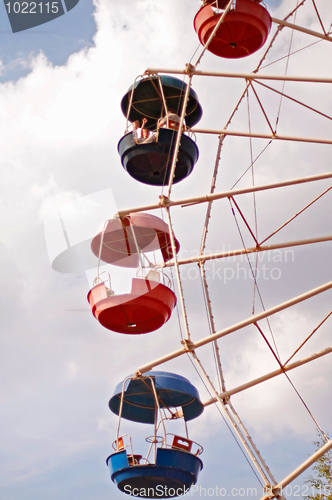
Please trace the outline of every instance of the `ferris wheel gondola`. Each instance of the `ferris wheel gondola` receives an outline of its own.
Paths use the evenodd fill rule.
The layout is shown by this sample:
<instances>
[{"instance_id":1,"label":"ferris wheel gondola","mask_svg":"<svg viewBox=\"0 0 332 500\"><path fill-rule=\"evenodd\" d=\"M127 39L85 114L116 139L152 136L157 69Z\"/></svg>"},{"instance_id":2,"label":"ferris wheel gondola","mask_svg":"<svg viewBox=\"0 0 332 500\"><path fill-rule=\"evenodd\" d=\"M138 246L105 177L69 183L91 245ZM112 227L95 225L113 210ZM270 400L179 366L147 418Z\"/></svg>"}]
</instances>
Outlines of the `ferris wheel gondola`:
<instances>
[{"instance_id":1,"label":"ferris wheel gondola","mask_svg":"<svg viewBox=\"0 0 332 500\"><path fill-rule=\"evenodd\" d=\"M223 21L217 28L218 22L222 15L219 11L226 8L229 3L229 1L211 1L204 2L203 6L196 15L194 21L194 27L198 35L200 42L204 45L207 43L213 31L216 29L215 34L208 47L209 51L220 57L232 59L236 59L248 56L260 49L266 41L270 31L272 22L267 9L256 0L235 0L231 8L225 12Z\"/></svg>"},{"instance_id":2,"label":"ferris wheel gondola","mask_svg":"<svg viewBox=\"0 0 332 500\"><path fill-rule=\"evenodd\" d=\"M169 423L163 411L169 411L172 419L176 418L175 408L180 407L185 422L197 418L203 411L203 406L199 398L197 389L185 378L174 373L153 371L140 376L130 377L116 387L115 392L109 403L110 409L119 416L116 439L113 444L115 451L107 458L106 463L110 470L112 480L121 491L143 498L166 498L179 496L184 494L196 483L199 472L203 469L203 464L199 456L204 450L201 446L189 439L187 428L185 437L169 433L166 428ZM146 456L134 454L131 437L126 434L120 436L120 424L122 418L135 422L154 425L154 434L145 439L149 444Z\"/></svg>"},{"instance_id":3,"label":"ferris wheel gondola","mask_svg":"<svg viewBox=\"0 0 332 500\"><path fill-rule=\"evenodd\" d=\"M106 281L100 278L99 271L95 281L95 285L89 292L87 298L92 309L92 313L102 326L117 333L130 334L142 334L149 333L158 329L168 321L176 304L176 297L170 286L169 279L147 259L146 254L159 249L165 263L174 256L168 226L164 221L150 214L134 213L122 218L117 217L107 220L102 231L93 238L91 245L92 251L100 260L116 266L131 268L141 264L140 277L133 278L130 292L125 294L115 294L111 287L110 275ZM174 253L179 252L179 242L174 238Z\"/></svg>"},{"instance_id":4,"label":"ferris wheel gondola","mask_svg":"<svg viewBox=\"0 0 332 500\"><path fill-rule=\"evenodd\" d=\"M130 88L121 101L121 108L123 113L129 121L144 129L145 135L138 137L136 131L127 131L118 144L118 150L123 167L134 179L149 185L163 186L169 183L173 157L177 141L177 137L180 126L179 110L182 108L187 87L186 83L176 78L168 76L151 76L136 81ZM177 152L177 162L174 174L173 182L178 183L190 175L198 159L199 153L197 146L190 136L183 134L181 138L181 143ZM191 127L198 123L202 115L202 110L195 91L190 87L185 110L183 128ZM176 119L168 118L170 111Z\"/></svg>"}]
</instances>

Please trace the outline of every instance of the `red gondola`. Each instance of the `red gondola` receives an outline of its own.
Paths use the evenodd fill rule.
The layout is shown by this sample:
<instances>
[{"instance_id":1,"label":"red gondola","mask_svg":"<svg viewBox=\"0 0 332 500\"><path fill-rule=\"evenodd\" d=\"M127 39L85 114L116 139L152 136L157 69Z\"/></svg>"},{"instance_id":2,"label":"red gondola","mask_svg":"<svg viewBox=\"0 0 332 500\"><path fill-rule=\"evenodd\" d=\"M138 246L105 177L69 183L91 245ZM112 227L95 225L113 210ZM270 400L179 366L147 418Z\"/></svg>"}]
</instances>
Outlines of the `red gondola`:
<instances>
[{"instance_id":1,"label":"red gondola","mask_svg":"<svg viewBox=\"0 0 332 500\"><path fill-rule=\"evenodd\" d=\"M218 56L226 58L241 58L252 54L262 47L266 40L270 31L272 20L267 10L256 0L236 0L235 7L227 12L214 37L211 41L208 47L209 51ZM194 27L199 37L201 43L205 45L217 24L221 14L215 11L208 1L199 11L196 15L194 21ZM225 8L229 2L223 0L219 0L218 5L219 10Z\"/></svg>"},{"instance_id":2,"label":"red gondola","mask_svg":"<svg viewBox=\"0 0 332 500\"><path fill-rule=\"evenodd\" d=\"M87 298L92 308L92 312L101 325L108 329L119 333L130 334L142 334L151 332L159 329L162 325L168 321L176 304L176 297L172 290L166 286L153 279L149 279L149 274L146 278L134 278L132 281L132 288L130 294L114 295L111 291L107 289L104 283L100 283L90 290Z\"/></svg>"}]
</instances>

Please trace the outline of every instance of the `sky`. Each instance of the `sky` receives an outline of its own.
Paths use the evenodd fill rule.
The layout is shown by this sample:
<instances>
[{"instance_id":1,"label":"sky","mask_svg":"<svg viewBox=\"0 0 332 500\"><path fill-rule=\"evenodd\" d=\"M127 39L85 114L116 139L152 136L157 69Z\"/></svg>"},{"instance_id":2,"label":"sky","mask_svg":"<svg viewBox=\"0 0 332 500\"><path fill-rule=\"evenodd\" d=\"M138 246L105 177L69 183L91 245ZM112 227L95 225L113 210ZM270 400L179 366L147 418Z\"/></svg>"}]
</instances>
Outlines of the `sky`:
<instances>
[{"instance_id":1,"label":"sky","mask_svg":"<svg viewBox=\"0 0 332 500\"><path fill-rule=\"evenodd\" d=\"M188 61L196 61L201 49L192 21L201 4L198 0L105 0L93 2L81 0L71 11L49 23L13 34L2 3L0 7L0 114L1 118L0 259L3 285L0 292L1 324L1 442L0 467L1 500L111 499L125 498L111 481L105 462L115 438L117 419L107 407L116 385L139 367L179 348L182 322L175 310L169 322L156 332L134 338L105 330L94 318L86 298L97 270L57 272L51 264L64 245L59 219L61 214L71 245L89 240L100 231L104 221L121 209L157 202L162 190L136 182L123 170L116 147L127 126L119 102L135 79L148 68L183 69ZM278 482L314 452L316 425L286 377L278 377L232 397L233 404ZM254 158L254 184L267 184L331 171L331 145L284 141L269 141L228 136L222 148L216 191L253 185L251 163ZM210 405L199 418L189 423L190 436L204 447L203 466L196 489L188 495L199 499L225 487L226 496L262 497L262 487L216 407ZM260 254L257 266L259 290L266 310L331 280L331 241ZM217 332L263 310L245 257L212 261L205 266ZM285 188L235 198L252 229L256 212L258 237L261 241L331 186L329 179ZM262 64L262 74L331 77L331 43L284 28ZM252 325L218 341L227 388L233 388L279 367L257 330ZM331 311L331 290L270 317L270 325L283 363ZM332 120L258 85L254 86L272 125L278 120L278 134L330 139ZM329 355L290 372L290 379L324 432L331 432L331 363ZM204 111L198 129L223 129L246 84L240 79L194 76L192 83ZM227 199L213 203L206 246L206 253L255 246L239 214L235 219ZM327 193L271 239L271 244L331 235L331 191ZM191 176L172 188L172 200L208 194L217 154L218 136L196 133L200 156ZM171 209L174 232L181 244L179 258L198 255L204 226L206 204ZM209 335L209 329L197 264L180 267L190 331L194 342ZM331 117L332 101L328 84L287 82L284 93ZM269 133L269 127L253 92L241 103L229 130ZM224 60L206 52L199 66L200 70L241 73L255 70L264 52L264 48L242 60ZM182 356L157 368L185 376L196 385L204 402L210 397L189 358ZM332 345L331 322L329 318L294 358L299 359ZM107 266L116 293L128 293L135 271ZM311 1L307 0L292 22L316 31L322 31ZM153 429L124 421L122 431L132 434L136 453L146 449L145 439ZM264 2L272 17L282 19L296 6L296 0ZM204 346L196 352L213 382L217 383L211 346ZM330 0L315 0L326 30L332 22ZM306 492L305 473L288 490L287 499ZM261 321L260 326L271 341L268 323ZM267 84L282 92L282 82ZM241 494L249 488L257 488L257 494ZM273 24L269 41L277 28ZM160 209L152 214L162 217Z\"/></svg>"}]
</instances>

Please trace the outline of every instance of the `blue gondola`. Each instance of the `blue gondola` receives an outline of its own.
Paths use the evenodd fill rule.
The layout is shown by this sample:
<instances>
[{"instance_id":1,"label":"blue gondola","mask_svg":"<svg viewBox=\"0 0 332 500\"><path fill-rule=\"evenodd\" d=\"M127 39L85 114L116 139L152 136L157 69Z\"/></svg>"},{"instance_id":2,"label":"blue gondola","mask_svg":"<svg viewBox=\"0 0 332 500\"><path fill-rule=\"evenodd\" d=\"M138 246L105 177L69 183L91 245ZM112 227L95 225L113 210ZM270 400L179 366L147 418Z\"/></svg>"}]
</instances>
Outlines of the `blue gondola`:
<instances>
[{"instance_id":1,"label":"blue gondola","mask_svg":"<svg viewBox=\"0 0 332 500\"><path fill-rule=\"evenodd\" d=\"M165 128L160 128L155 142L144 144L136 144L132 131L121 138L118 144L118 151L120 155L122 164L125 169L134 179L146 184L159 186L168 184L177 134L177 131ZM192 171L198 159L199 152L195 142L186 135L182 134L173 183L177 183L187 177Z\"/></svg>"},{"instance_id":2,"label":"blue gondola","mask_svg":"<svg viewBox=\"0 0 332 500\"><path fill-rule=\"evenodd\" d=\"M153 381L157 393L160 398L160 405L167 408L174 407L182 407L184 418L187 421L197 418L203 411L203 406L200 400L197 389L184 377L173 373L158 371L152 371L146 373L144 377L135 378L129 379L128 383L123 396L122 418L136 422L153 424L155 422L156 406L152 386ZM109 402L109 406L112 412L118 415L122 396L123 383L121 382L116 388L113 396Z\"/></svg>"},{"instance_id":3,"label":"blue gondola","mask_svg":"<svg viewBox=\"0 0 332 500\"><path fill-rule=\"evenodd\" d=\"M203 469L203 464L199 456L204 449L187 436L183 437L166 432L166 419L161 409L168 409L171 413L172 419L182 417L187 421L197 417L203 412L203 406L199 398L198 391L186 378L172 373L153 371L139 377L130 377L116 387L115 393L109 403L110 409L119 416L119 422L117 436L113 444L114 452L107 458L106 463L110 470L112 480L120 490L128 494L142 498L166 498L182 496L196 483L199 472ZM136 422L154 424L154 435L146 439L150 444L146 457L134 454L130 436L126 435L119 436L119 430L121 417ZM181 406L181 411L174 411Z\"/></svg>"},{"instance_id":4,"label":"blue gondola","mask_svg":"<svg viewBox=\"0 0 332 500\"><path fill-rule=\"evenodd\" d=\"M203 469L203 464L199 457L185 451L165 448L158 448L156 460L155 464L141 464L129 465L128 455L125 449L121 451L113 454L108 457L106 462L111 470L111 478L120 490L128 494L142 498L165 498L181 496L187 492L196 483L198 474Z\"/></svg>"}]
</instances>

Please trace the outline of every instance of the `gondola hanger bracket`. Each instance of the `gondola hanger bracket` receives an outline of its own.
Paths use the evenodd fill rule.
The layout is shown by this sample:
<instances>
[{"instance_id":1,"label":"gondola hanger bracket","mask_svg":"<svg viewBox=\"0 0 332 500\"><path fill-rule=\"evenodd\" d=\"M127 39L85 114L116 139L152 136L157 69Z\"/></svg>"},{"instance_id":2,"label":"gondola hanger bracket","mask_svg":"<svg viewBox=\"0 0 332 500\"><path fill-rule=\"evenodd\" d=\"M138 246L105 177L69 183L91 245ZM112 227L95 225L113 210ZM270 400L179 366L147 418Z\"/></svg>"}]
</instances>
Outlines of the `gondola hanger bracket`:
<instances>
[{"instance_id":1,"label":"gondola hanger bracket","mask_svg":"<svg viewBox=\"0 0 332 500\"><path fill-rule=\"evenodd\" d=\"M167 208L171 205L171 201L168 197L164 195L160 195L159 197L160 203L159 203L161 207Z\"/></svg>"},{"instance_id":2,"label":"gondola hanger bracket","mask_svg":"<svg viewBox=\"0 0 332 500\"><path fill-rule=\"evenodd\" d=\"M174 414L172 414L172 419L184 418L183 411L181 410L183 409L179 410Z\"/></svg>"},{"instance_id":3,"label":"gondola hanger bracket","mask_svg":"<svg viewBox=\"0 0 332 500\"><path fill-rule=\"evenodd\" d=\"M195 349L195 345L191 340L185 339L181 341L182 346L183 344L184 351L191 352L193 352Z\"/></svg>"},{"instance_id":4,"label":"gondola hanger bracket","mask_svg":"<svg viewBox=\"0 0 332 500\"><path fill-rule=\"evenodd\" d=\"M274 497L273 486L270 484L266 484L263 489L265 494L268 495L270 495L270 498L273 498Z\"/></svg>"},{"instance_id":5,"label":"gondola hanger bracket","mask_svg":"<svg viewBox=\"0 0 332 500\"><path fill-rule=\"evenodd\" d=\"M195 68L191 63L187 63L185 66L185 74L189 75L190 76L194 74L195 72Z\"/></svg>"}]
</instances>

